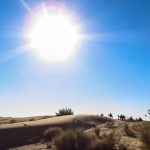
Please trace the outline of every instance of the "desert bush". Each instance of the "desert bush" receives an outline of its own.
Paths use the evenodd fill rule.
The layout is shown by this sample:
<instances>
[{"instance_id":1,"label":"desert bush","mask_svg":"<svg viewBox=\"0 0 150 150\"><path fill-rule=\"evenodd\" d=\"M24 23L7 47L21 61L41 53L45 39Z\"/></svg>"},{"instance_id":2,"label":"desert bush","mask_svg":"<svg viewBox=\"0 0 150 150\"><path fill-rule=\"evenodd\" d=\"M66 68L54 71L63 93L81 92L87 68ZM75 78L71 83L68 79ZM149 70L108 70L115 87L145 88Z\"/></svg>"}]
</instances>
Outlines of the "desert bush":
<instances>
[{"instance_id":1,"label":"desert bush","mask_svg":"<svg viewBox=\"0 0 150 150\"><path fill-rule=\"evenodd\" d=\"M114 149L111 144L106 141L101 140L103 141L98 140L100 141L95 142L95 145L91 148L87 150L114 150Z\"/></svg>"},{"instance_id":2,"label":"desert bush","mask_svg":"<svg viewBox=\"0 0 150 150\"><path fill-rule=\"evenodd\" d=\"M11 123L15 123L18 122L14 119L11 119L10 122Z\"/></svg>"},{"instance_id":3,"label":"desert bush","mask_svg":"<svg viewBox=\"0 0 150 150\"><path fill-rule=\"evenodd\" d=\"M146 124L144 124L141 128L141 133L140 137L142 142L149 148L150 148L150 124L148 123Z\"/></svg>"},{"instance_id":4,"label":"desert bush","mask_svg":"<svg viewBox=\"0 0 150 150\"><path fill-rule=\"evenodd\" d=\"M115 135L116 134L112 133L108 135L106 135L104 136L102 140L104 141L102 143L104 148L105 145L105 150L114 150L115 142Z\"/></svg>"},{"instance_id":5,"label":"desert bush","mask_svg":"<svg viewBox=\"0 0 150 150\"><path fill-rule=\"evenodd\" d=\"M56 116L60 116L69 115L73 115L74 113L71 108L62 108L64 109L59 109L58 113L56 113Z\"/></svg>"},{"instance_id":6,"label":"desert bush","mask_svg":"<svg viewBox=\"0 0 150 150\"><path fill-rule=\"evenodd\" d=\"M127 147L123 144L119 144L119 150L127 150Z\"/></svg>"},{"instance_id":7,"label":"desert bush","mask_svg":"<svg viewBox=\"0 0 150 150\"><path fill-rule=\"evenodd\" d=\"M90 145L88 150L115 150L115 138L114 133L112 133L108 135L104 135L101 139L96 140L98 141L93 140L93 142L92 146L91 147Z\"/></svg>"},{"instance_id":8,"label":"desert bush","mask_svg":"<svg viewBox=\"0 0 150 150\"><path fill-rule=\"evenodd\" d=\"M105 135L101 138L99 138L95 136L84 132L84 131L80 129L77 129L73 130L69 130L65 132L63 132L58 136L57 136L53 139L53 143L55 146L56 150L115 150L115 137L114 133L108 134L110 135Z\"/></svg>"},{"instance_id":9,"label":"desert bush","mask_svg":"<svg viewBox=\"0 0 150 150\"><path fill-rule=\"evenodd\" d=\"M124 127L124 131L126 135L131 137L135 137L135 133L129 128L128 124L125 124Z\"/></svg>"},{"instance_id":10,"label":"desert bush","mask_svg":"<svg viewBox=\"0 0 150 150\"><path fill-rule=\"evenodd\" d=\"M46 144L47 148L50 149L52 148L52 144L53 143L49 142L47 143Z\"/></svg>"},{"instance_id":11,"label":"desert bush","mask_svg":"<svg viewBox=\"0 0 150 150\"><path fill-rule=\"evenodd\" d=\"M74 130L69 130L56 137L55 137L53 142L56 148L56 150L88 150L89 147L94 139L96 139L96 137L89 135L82 130L80 129L76 129Z\"/></svg>"},{"instance_id":12,"label":"desert bush","mask_svg":"<svg viewBox=\"0 0 150 150\"><path fill-rule=\"evenodd\" d=\"M110 121L112 122L108 122L106 125L107 128L114 128L114 121Z\"/></svg>"},{"instance_id":13,"label":"desert bush","mask_svg":"<svg viewBox=\"0 0 150 150\"><path fill-rule=\"evenodd\" d=\"M60 128L56 127L54 128L50 128L45 131L43 135L44 139L44 141L46 141L51 142L54 137L57 136L62 132L64 131Z\"/></svg>"},{"instance_id":14,"label":"desert bush","mask_svg":"<svg viewBox=\"0 0 150 150\"><path fill-rule=\"evenodd\" d=\"M100 128L96 127L95 129L94 127L94 132L97 137L98 137L100 132Z\"/></svg>"},{"instance_id":15,"label":"desert bush","mask_svg":"<svg viewBox=\"0 0 150 150\"><path fill-rule=\"evenodd\" d=\"M34 118L30 118L29 121L34 121Z\"/></svg>"}]
</instances>

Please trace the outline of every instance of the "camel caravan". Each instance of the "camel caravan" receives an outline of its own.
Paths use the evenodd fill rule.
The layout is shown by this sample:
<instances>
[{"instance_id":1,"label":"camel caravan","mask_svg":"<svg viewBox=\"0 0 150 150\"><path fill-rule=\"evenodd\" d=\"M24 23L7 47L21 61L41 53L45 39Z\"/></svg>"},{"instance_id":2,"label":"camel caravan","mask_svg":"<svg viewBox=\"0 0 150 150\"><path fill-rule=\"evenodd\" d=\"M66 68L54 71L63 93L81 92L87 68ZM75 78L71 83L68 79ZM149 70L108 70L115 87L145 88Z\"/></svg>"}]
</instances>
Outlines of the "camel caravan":
<instances>
[{"instance_id":1,"label":"camel caravan","mask_svg":"<svg viewBox=\"0 0 150 150\"><path fill-rule=\"evenodd\" d=\"M126 120L126 116L121 114L122 115L116 115L118 116L118 120Z\"/></svg>"},{"instance_id":2,"label":"camel caravan","mask_svg":"<svg viewBox=\"0 0 150 150\"><path fill-rule=\"evenodd\" d=\"M117 115L118 119L117 117L118 120L127 121L143 121L143 119L141 117L133 119L133 117L132 116L128 117L125 117L127 116L120 114L122 115ZM108 117L113 119L113 117L112 113L110 113L107 115ZM104 114L102 113L99 115L102 117L104 117ZM97 113L97 115L98 115L98 114Z\"/></svg>"}]
</instances>

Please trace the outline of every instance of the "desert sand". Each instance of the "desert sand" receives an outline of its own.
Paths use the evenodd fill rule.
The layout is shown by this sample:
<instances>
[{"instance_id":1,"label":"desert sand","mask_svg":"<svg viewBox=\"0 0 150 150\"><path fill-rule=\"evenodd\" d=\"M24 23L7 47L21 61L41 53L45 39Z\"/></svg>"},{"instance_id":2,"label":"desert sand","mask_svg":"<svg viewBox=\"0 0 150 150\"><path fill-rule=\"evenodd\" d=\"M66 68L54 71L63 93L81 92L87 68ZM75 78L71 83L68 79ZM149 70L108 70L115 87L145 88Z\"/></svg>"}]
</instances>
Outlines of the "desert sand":
<instances>
[{"instance_id":1,"label":"desert sand","mask_svg":"<svg viewBox=\"0 0 150 150\"><path fill-rule=\"evenodd\" d=\"M36 121L29 121L29 119L25 119L27 121L8 124L4 123L0 125L0 149L4 149L7 148L11 150L39 150L46 149L46 145L42 143L40 143L39 139L41 138L45 130L51 127L60 127L66 129L74 127L80 127L84 128L86 133L87 132L93 134L94 134L94 128L96 127L100 129L100 136L103 136L103 134L110 134L110 133L115 131L116 134L119 138L120 143L122 143L127 146L129 150L142 150L142 145L144 144L140 141L139 136L139 131L135 129L140 128L145 121L138 122L133 121L133 122L117 120L111 119L107 117L103 117L95 115L70 115L66 116L52 117L44 119L42 117L38 119L40 120L32 119ZM124 132L124 124L128 124L129 127L133 129L136 136L134 137L127 136ZM7 118L2 118L1 121L6 119Z\"/></svg>"}]
</instances>

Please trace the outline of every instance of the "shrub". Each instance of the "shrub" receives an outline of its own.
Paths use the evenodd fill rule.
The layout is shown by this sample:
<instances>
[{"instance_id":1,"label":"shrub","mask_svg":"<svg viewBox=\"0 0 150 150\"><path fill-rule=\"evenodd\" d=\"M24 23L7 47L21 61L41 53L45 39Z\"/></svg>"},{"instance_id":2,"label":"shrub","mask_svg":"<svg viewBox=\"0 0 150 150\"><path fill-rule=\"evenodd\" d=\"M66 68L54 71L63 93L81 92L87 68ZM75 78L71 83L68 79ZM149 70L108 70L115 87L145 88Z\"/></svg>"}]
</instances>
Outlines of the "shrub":
<instances>
[{"instance_id":1,"label":"shrub","mask_svg":"<svg viewBox=\"0 0 150 150\"><path fill-rule=\"evenodd\" d=\"M127 150L127 148L124 144L120 144L119 146L119 150Z\"/></svg>"},{"instance_id":2,"label":"shrub","mask_svg":"<svg viewBox=\"0 0 150 150\"><path fill-rule=\"evenodd\" d=\"M50 149L52 148L52 144L53 143L49 142L47 143L46 144L47 148Z\"/></svg>"},{"instance_id":3,"label":"shrub","mask_svg":"<svg viewBox=\"0 0 150 150\"><path fill-rule=\"evenodd\" d=\"M74 130L69 130L56 137L55 137L54 141L53 141L56 147L56 150L87 150L90 145L91 145L93 139L94 141L95 137L93 137L84 132L84 131L80 129L76 129Z\"/></svg>"},{"instance_id":4,"label":"shrub","mask_svg":"<svg viewBox=\"0 0 150 150\"><path fill-rule=\"evenodd\" d=\"M141 128L141 133L140 138L141 136L141 140L149 149L150 147L150 124L146 123L148 124L144 124Z\"/></svg>"},{"instance_id":5,"label":"shrub","mask_svg":"<svg viewBox=\"0 0 150 150\"><path fill-rule=\"evenodd\" d=\"M29 118L29 121L34 121L34 118Z\"/></svg>"},{"instance_id":6,"label":"shrub","mask_svg":"<svg viewBox=\"0 0 150 150\"><path fill-rule=\"evenodd\" d=\"M95 135L98 137L100 132L100 128L96 127L97 128L94 128Z\"/></svg>"},{"instance_id":7,"label":"shrub","mask_svg":"<svg viewBox=\"0 0 150 150\"><path fill-rule=\"evenodd\" d=\"M106 149L104 150L114 150L115 141L115 137L114 133L110 133L112 134L106 135L103 137L103 141L102 144L104 148ZM105 146L106 147L104 147L104 146Z\"/></svg>"},{"instance_id":8,"label":"shrub","mask_svg":"<svg viewBox=\"0 0 150 150\"><path fill-rule=\"evenodd\" d=\"M113 133L112 133L108 135L105 135L102 137L103 138L96 141L94 139L92 147L90 149L90 146L88 150L115 150L115 138L113 137L115 137Z\"/></svg>"},{"instance_id":9,"label":"shrub","mask_svg":"<svg viewBox=\"0 0 150 150\"><path fill-rule=\"evenodd\" d=\"M15 123L18 122L14 119L11 119L10 122L11 123Z\"/></svg>"},{"instance_id":10,"label":"shrub","mask_svg":"<svg viewBox=\"0 0 150 150\"><path fill-rule=\"evenodd\" d=\"M113 133L112 133L108 135L104 135L101 139L84 132L84 131L80 129L76 129L74 130L69 130L65 132L63 132L58 136L57 136L53 139L53 143L55 146L56 150L114 150L115 148L115 137Z\"/></svg>"},{"instance_id":11,"label":"shrub","mask_svg":"<svg viewBox=\"0 0 150 150\"><path fill-rule=\"evenodd\" d=\"M110 121L112 122L108 122L106 125L106 127L110 128L114 128L114 121Z\"/></svg>"},{"instance_id":12,"label":"shrub","mask_svg":"<svg viewBox=\"0 0 150 150\"><path fill-rule=\"evenodd\" d=\"M60 116L69 115L73 115L74 113L71 108L62 108L64 109L59 109L58 113L56 113L56 116Z\"/></svg>"},{"instance_id":13,"label":"shrub","mask_svg":"<svg viewBox=\"0 0 150 150\"><path fill-rule=\"evenodd\" d=\"M52 141L52 139L56 136L57 136L62 132L64 131L60 128L56 127L54 128L50 128L45 131L43 137L44 135L44 141L48 141L48 142Z\"/></svg>"},{"instance_id":14,"label":"shrub","mask_svg":"<svg viewBox=\"0 0 150 150\"><path fill-rule=\"evenodd\" d=\"M128 124L125 124L124 129L124 131L126 135L131 137L135 137L135 135L133 131L129 128Z\"/></svg>"}]
</instances>

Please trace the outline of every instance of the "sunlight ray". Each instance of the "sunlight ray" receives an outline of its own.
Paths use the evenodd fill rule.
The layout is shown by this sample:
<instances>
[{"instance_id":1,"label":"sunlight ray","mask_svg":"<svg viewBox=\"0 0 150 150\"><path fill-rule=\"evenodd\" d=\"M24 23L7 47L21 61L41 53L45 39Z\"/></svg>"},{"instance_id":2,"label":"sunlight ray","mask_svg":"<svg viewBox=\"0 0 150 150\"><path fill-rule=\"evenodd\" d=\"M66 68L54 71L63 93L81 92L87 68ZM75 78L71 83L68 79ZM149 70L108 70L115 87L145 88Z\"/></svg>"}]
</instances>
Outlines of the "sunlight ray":
<instances>
[{"instance_id":1,"label":"sunlight ray","mask_svg":"<svg viewBox=\"0 0 150 150\"><path fill-rule=\"evenodd\" d=\"M2 52L0 52L0 63L6 62L18 56L23 54L28 51L28 46L27 45L23 45L25 46L21 46L16 48L6 50Z\"/></svg>"},{"instance_id":2,"label":"sunlight ray","mask_svg":"<svg viewBox=\"0 0 150 150\"><path fill-rule=\"evenodd\" d=\"M25 0L20 0L20 1L26 10L27 9L28 11L32 11L31 7L29 6Z\"/></svg>"}]
</instances>

